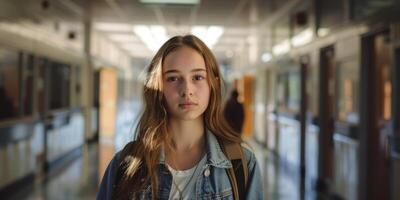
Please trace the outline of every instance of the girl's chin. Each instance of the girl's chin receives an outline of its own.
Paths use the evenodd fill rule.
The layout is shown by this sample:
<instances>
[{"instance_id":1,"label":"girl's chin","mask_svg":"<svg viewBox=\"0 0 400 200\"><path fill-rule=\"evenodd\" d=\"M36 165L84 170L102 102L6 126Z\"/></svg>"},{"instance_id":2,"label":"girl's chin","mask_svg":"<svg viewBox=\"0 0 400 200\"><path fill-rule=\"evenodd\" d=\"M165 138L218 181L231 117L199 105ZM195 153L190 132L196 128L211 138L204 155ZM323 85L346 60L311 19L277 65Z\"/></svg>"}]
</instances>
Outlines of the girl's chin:
<instances>
[{"instance_id":1,"label":"girl's chin","mask_svg":"<svg viewBox=\"0 0 400 200\"><path fill-rule=\"evenodd\" d=\"M174 115L173 118L177 120L188 121L196 120L201 119L202 119L202 115L194 114L186 113L188 114L184 114Z\"/></svg>"}]
</instances>

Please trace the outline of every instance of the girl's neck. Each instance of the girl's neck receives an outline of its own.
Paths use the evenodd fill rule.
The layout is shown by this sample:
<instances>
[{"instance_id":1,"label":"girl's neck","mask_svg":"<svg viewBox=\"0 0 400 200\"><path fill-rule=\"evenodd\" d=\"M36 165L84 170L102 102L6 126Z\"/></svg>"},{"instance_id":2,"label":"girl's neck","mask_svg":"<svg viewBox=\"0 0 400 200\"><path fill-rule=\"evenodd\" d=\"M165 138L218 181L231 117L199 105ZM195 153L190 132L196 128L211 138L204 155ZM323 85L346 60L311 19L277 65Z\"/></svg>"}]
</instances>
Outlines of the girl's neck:
<instances>
[{"instance_id":1,"label":"girl's neck","mask_svg":"<svg viewBox=\"0 0 400 200\"><path fill-rule=\"evenodd\" d=\"M167 146L165 153L166 157L166 163L170 166L176 170L185 170L189 169L193 167L200 161L203 156L205 152L205 140L204 125L203 120L189 120L191 121L176 120L172 119L169 123L169 131L172 135L173 145L168 148Z\"/></svg>"},{"instance_id":2,"label":"girl's neck","mask_svg":"<svg viewBox=\"0 0 400 200\"><path fill-rule=\"evenodd\" d=\"M172 139L174 144L175 151L189 151L195 148L202 148L204 145L204 138L205 134L204 123L203 119L201 118L194 120L179 120L171 119L169 123L169 130L172 135Z\"/></svg>"}]
</instances>

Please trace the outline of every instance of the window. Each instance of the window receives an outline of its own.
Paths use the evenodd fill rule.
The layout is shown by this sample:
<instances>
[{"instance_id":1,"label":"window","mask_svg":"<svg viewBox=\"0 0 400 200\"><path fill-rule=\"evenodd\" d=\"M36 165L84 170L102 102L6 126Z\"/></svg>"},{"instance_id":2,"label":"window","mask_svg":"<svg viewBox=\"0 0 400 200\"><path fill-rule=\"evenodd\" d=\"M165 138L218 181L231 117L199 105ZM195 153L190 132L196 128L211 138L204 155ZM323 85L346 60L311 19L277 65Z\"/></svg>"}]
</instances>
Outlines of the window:
<instances>
[{"instance_id":1,"label":"window","mask_svg":"<svg viewBox=\"0 0 400 200\"><path fill-rule=\"evenodd\" d=\"M297 71L293 71L288 74L288 101L287 105L288 109L289 110L293 112L298 112L300 108L300 73Z\"/></svg>"},{"instance_id":2,"label":"window","mask_svg":"<svg viewBox=\"0 0 400 200\"><path fill-rule=\"evenodd\" d=\"M277 88L276 96L277 100L276 100L279 113L280 112L284 112L286 108L286 104L287 88L286 82L287 78L286 74L280 74L281 75L278 75L276 90Z\"/></svg>"},{"instance_id":3,"label":"window","mask_svg":"<svg viewBox=\"0 0 400 200\"><path fill-rule=\"evenodd\" d=\"M49 95L49 109L52 110L66 108L70 106L70 67L67 65L61 63L55 62L51 62L51 63L48 68L50 77L49 78L49 86L48 84L50 94Z\"/></svg>"},{"instance_id":4,"label":"window","mask_svg":"<svg viewBox=\"0 0 400 200\"><path fill-rule=\"evenodd\" d=\"M81 106L82 102L82 83L81 72L82 70L81 66L77 66L76 69L75 74L76 80L75 87L76 103L77 106Z\"/></svg>"},{"instance_id":5,"label":"window","mask_svg":"<svg viewBox=\"0 0 400 200\"><path fill-rule=\"evenodd\" d=\"M336 91L337 89L336 96L336 118L337 120L345 122L358 123L358 107L359 97L358 93L359 89L359 68L355 59L351 59L346 61L338 63L337 67L337 71L336 84L337 84Z\"/></svg>"},{"instance_id":6,"label":"window","mask_svg":"<svg viewBox=\"0 0 400 200\"><path fill-rule=\"evenodd\" d=\"M36 96L36 107L38 112L40 113L44 113L45 111L45 94L46 88L45 90L46 85L48 88L48 84L46 82L46 64L48 63L46 59L42 58L39 58L35 60L35 66L38 75L36 81L36 92L35 90Z\"/></svg>"},{"instance_id":7,"label":"window","mask_svg":"<svg viewBox=\"0 0 400 200\"><path fill-rule=\"evenodd\" d=\"M22 69L21 96L22 102L21 109L22 113L24 116L31 115L33 112L33 92L34 86L33 88L34 78L34 56L30 54L21 54L22 60Z\"/></svg>"},{"instance_id":8,"label":"window","mask_svg":"<svg viewBox=\"0 0 400 200\"><path fill-rule=\"evenodd\" d=\"M81 105L81 89L82 85L81 72L81 67L79 66L75 66L71 68L72 72L71 81L71 106L76 107L80 107Z\"/></svg>"},{"instance_id":9,"label":"window","mask_svg":"<svg viewBox=\"0 0 400 200\"><path fill-rule=\"evenodd\" d=\"M0 48L0 120L5 119L13 118L19 115L20 86L19 81L19 52L4 48Z\"/></svg>"},{"instance_id":10,"label":"window","mask_svg":"<svg viewBox=\"0 0 400 200\"><path fill-rule=\"evenodd\" d=\"M278 76L277 91L277 97L278 111L281 112L298 112L300 108L300 75L298 71L297 70L293 70L291 71L285 72L281 74Z\"/></svg>"},{"instance_id":11,"label":"window","mask_svg":"<svg viewBox=\"0 0 400 200\"><path fill-rule=\"evenodd\" d=\"M381 99L377 101L378 107L378 114L380 119L387 120L392 120L392 101L391 103L392 97L391 72L390 67L393 59L391 55L392 45L388 39L389 35L387 34L382 34L376 36L374 40L374 65L376 69L377 89L378 87L377 94Z\"/></svg>"}]
</instances>

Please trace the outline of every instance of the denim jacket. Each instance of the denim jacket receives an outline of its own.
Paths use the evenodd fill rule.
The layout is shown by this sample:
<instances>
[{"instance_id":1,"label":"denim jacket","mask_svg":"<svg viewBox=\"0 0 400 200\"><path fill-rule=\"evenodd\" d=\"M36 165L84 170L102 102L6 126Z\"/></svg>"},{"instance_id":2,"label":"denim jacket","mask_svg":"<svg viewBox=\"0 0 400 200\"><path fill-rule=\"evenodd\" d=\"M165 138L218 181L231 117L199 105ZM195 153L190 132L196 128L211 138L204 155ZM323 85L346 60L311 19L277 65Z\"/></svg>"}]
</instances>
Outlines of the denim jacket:
<instances>
[{"instance_id":1,"label":"denim jacket","mask_svg":"<svg viewBox=\"0 0 400 200\"><path fill-rule=\"evenodd\" d=\"M211 131L207 131L206 137L207 145L207 161L202 170L201 175L197 177L194 192L195 194L192 199L216 199L233 200L233 193L229 178L225 169L233 167L230 161L224 154L215 136ZM253 152L244 147L244 152L248 165L249 174L246 195L246 199L253 200L263 199L263 191L260 170ZM112 192L114 181L117 171L120 152L118 152L110 162L104 174L97 197L97 200L111 200ZM159 182L158 199L168 199L171 187L172 180L172 176L164 163L164 155L161 154L158 167ZM151 199L151 188L150 185L141 193L141 199Z\"/></svg>"}]
</instances>

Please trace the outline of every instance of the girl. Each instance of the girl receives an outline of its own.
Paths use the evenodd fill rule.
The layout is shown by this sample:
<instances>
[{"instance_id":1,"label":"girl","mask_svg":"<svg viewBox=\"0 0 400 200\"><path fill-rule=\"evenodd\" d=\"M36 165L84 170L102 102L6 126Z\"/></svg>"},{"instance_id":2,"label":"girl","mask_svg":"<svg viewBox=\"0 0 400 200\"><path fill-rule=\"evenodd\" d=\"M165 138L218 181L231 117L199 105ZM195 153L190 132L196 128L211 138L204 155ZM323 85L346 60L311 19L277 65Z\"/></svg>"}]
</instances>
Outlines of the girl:
<instances>
[{"instance_id":1,"label":"girl","mask_svg":"<svg viewBox=\"0 0 400 200\"><path fill-rule=\"evenodd\" d=\"M97 199L250 199L262 199L262 188L260 171L253 153L248 149L240 146L242 139L230 129L222 116L221 107L221 86L222 80L216 60L209 48L199 39L191 34L185 36L176 36L168 40L158 51L149 66L143 92L145 108L137 127L137 138L114 156L105 173L101 184ZM237 160L230 159L231 146L237 144L241 156Z\"/></svg>"}]
</instances>

